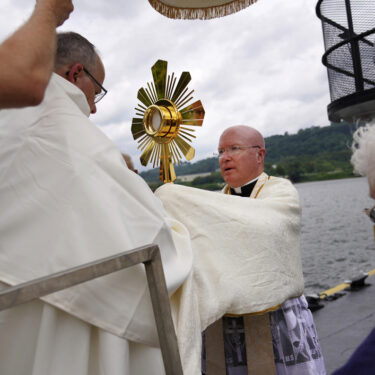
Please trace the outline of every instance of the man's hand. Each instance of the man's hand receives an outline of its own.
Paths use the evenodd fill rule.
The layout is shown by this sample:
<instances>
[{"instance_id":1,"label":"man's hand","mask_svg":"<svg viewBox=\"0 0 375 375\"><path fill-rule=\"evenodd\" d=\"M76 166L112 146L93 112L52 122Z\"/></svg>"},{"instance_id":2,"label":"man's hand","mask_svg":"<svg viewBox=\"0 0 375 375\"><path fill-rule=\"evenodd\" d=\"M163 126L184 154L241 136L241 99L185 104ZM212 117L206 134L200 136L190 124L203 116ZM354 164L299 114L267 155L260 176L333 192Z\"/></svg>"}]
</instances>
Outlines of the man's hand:
<instances>
[{"instance_id":1,"label":"man's hand","mask_svg":"<svg viewBox=\"0 0 375 375\"><path fill-rule=\"evenodd\" d=\"M73 5L72 0L37 0L36 11L47 12L51 14L55 18L56 22L56 27L62 25L65 21L65 20L69 18L70 13L75 9Z\"/></svg>"},{"instance_id":2,"label":"man's hand","mask_svg":"<svg viewBox=\"0 0 375 375\"><path fill-rule=\"evenodd\" d=\"M14 108L26 106L37 105L43 100L45 90L49 81L52 72L54 68L54 59L56 52L56 27L62 25L74 9L72 0L36 0L36 4L33 12L28 21L24 24L13 34L0 45L0 109L7 108Z\"/></svg>"}]
</instances>

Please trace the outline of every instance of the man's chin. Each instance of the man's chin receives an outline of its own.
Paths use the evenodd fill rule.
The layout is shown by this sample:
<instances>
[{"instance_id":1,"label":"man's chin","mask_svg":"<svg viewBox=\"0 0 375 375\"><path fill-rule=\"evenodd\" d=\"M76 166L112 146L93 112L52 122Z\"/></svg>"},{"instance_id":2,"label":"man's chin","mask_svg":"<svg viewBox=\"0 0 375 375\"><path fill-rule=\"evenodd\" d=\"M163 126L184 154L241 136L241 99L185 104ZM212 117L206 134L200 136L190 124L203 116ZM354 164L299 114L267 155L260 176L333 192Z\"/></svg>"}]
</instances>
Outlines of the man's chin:
<instances>
[{"instance_id":1,"label":"man's chin","mask_svg":"<svg viewBox=\"0 0 375 375\"><path fill-rule=\"evenodd\" d=\"M231 186L232 185L230 184L235 182L233 178L233 174L232 170L228 170L230 171L225 171L222 175L223 178L226 183Z\"/></svg>"},{"instance_id":2,"label":"man's chin","mask_svg":"<svg viewBox=\"0 0 375 375\"><path fill-rule=\"evenodd\" d=\"M226 184L230 186L231 188L232 186L231 182L232 183L233 181L227 176L223 176L223 178Z\"/></svg>"},{"instance_id":3,"label":"man's chin","mask_svg":"<svg viewBox=\"0 0 375 375\"><path fill-rule=\"evenodd\" d=\"M234 179L226 178L228 179L224 179L224 180L228 186L229 185L232 188L236 188L242 186L241 184L237 184L239 183L233 180Z\"/></svg>"}]
</instances>

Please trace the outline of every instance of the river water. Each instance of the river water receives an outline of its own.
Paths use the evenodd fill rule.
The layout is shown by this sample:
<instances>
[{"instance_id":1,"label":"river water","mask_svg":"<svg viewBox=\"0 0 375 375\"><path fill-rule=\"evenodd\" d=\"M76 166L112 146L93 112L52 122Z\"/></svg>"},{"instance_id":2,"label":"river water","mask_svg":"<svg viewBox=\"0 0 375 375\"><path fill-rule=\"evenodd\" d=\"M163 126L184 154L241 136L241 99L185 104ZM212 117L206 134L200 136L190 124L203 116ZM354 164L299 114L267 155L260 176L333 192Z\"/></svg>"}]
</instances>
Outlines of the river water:
<instances>
[{"instance_id":1,"label":"river water","mask_svg":"<svg viewBox=\"0 0 375 375\"><path fill-rule=\"evenodd\" d=\"M363 271L367 272L375 268L375 246L373 224L367 215L363 213L364 208L371 208L375 203L369 196L367 178L353 178L349 179L322 181L296 184L295 186L299 192L302 206L302 234L301 245L303 269L305 280L305 294L318 293L345 281Z\"/></svg>"}]
</instances>

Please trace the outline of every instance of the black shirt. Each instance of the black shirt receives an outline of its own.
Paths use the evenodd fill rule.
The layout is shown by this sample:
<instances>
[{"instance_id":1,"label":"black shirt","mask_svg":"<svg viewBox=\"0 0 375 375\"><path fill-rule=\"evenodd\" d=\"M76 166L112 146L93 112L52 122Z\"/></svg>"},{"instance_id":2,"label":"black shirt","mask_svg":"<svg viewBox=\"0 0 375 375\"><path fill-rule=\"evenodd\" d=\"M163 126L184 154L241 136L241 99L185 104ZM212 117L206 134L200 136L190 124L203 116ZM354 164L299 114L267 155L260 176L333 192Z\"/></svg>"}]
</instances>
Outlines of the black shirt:
<instances>
[{"instance_id":1,"label":"black shirt","mask_svg":"<svg viewBox=\"0 0 375 375\"><path fill-rule=\"evenodd\" d=\"M230 188L231 194L234 195L245 197L249 197L250 196L255 185L258 180L256 180L248 184L241 187L241 193L236 193L234 189L232 188Z\"/></svg>"}]
</instances>

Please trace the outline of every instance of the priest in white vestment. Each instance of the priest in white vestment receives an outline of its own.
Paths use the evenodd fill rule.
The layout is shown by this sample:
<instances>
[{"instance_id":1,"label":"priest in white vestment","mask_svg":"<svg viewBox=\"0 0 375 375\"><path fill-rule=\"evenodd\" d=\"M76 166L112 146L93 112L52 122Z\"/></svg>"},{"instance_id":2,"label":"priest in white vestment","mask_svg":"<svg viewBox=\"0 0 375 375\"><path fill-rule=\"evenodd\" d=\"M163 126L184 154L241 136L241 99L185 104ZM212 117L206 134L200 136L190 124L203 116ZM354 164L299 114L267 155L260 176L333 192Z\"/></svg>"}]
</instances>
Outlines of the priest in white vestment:
<instances>
[{"instance_id":1,"label":"priest in white vestment","mask_svg":"<svg viewBox=\"0 0 375 375\"><path fill-rule=\"evenodd\" d=\"M78 34L61 32L58 36L56 67L42 103L35 107L0 111L0 286L13 285L151 243L156 243L160 247L168 290L171 295L189 274L192 262L189 236L184 226L165 216L162 205L142 179L127 168L121 154L114 145L87 117L96 112L96 101L103 95L104 68L92 44ZM164 371L143 264L44 297L42 301L36 301L0 312L0 375L6 375L150 375L161 375Z\"/></svg>"},{"instance_id":2,"label":"priest in white vestment","mask_svg":"<svg viewBox=\"0 0 375 375\"><path fill-rule=\"evenodd\" d=\"M197 374L200 368L200 332L226 314L239 315L271 311L270 321L274 350L274 359L277 375L325 375L325 367L312 317L302 293L304 288L300 250L301 212L298 194L291 182L283 178L271 177L263 173L265 150L263 137L255 129L245 126L236 126L227 129L221 136L218 149L221 172L227 184L222 194L209 192L182 186L164 185L155 192L161 199L167 212L185 225L190 233L194 255L193 271L180 289L172 297L179 344L184 369ZM226 327L226 319L237 319L235 326L239 324L237 318L224 318L224 347L227 359L227 375L247 375L245 343L232 337ZM242 361L232 357L242 351ZM198 323L184 325L189 319Z\"/></svg>"}]
</instances>

